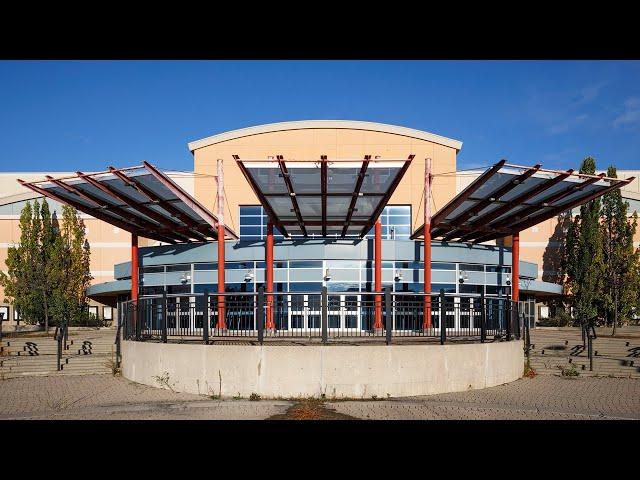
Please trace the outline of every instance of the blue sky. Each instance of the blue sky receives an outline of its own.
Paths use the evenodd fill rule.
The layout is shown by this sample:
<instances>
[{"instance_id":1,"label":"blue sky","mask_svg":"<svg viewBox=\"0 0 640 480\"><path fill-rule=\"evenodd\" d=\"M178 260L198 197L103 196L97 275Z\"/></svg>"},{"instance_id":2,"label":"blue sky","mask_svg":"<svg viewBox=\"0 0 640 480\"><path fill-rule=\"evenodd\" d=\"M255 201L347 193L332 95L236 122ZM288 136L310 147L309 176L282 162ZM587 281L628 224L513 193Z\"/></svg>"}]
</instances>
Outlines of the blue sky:
<instances>
[{"instance_id":1,"label":"blue sky","mask_svg":"<svg viewBox=\"0 0 640 480\"><path fill-rule=\"evenodd\" d=\"M600 169L614 163L619 169L640 169L640 62L602 61L142 61L0 61L0 171L48 171L103 170L107 165L124 166L135 164L144 159L166 169L192 170L194 164L186 142L233 129L271 122L307 119L346 119L376 121L419 129L464 141L458 159L458 168L471 168L493 164L501 158L520 164L542 163L547 168L577 168L584 155L594 156Z\"/></svg>"}]
</instances>

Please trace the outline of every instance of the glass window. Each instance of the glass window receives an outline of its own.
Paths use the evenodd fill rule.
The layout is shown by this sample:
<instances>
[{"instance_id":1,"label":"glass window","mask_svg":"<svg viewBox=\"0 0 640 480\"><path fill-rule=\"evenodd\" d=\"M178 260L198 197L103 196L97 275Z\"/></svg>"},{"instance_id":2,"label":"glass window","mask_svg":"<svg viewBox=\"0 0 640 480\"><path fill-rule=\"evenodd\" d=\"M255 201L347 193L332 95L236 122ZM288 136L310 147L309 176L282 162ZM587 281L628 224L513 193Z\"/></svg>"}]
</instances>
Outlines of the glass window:
<instances>
[{"instance_id":1,"label":"glass window","mask_svg":"<svg viewBox=\"0 0 640 480\"><path fill-rule=\"evenodd\" d=\"M143 267L142 270L143 273L164 273L164 266L150 266L146 267Z\"/></svg>"},{"instance_id":2,"label":"glass window","mask_svg":"<svg viewBox=\"0 0 640 480\"><path fill-rule=\"evenodd\" d=\"M322 261L290 261L290 268L322 268Z\"/></svg>"},{"instance_id":3,"label":"glass window","mask_svg":"<svg viewBox=\"0 0 640 480\"><path fill-rule=\"evenodd\" d=\"M260 240L266 238L266 231L269 218L265 213L261 205L242 205L239 207L240 211L240 240ZM279 239L284 238L281 232L276 228L274 228L274 238Z\"/></svg>"},{"instance_id":4,"label":"glass window","mask_svg":"<svg viewBox=\"0 0 640 480\"><path fill-rule=\"evenodd\" d=\"M506 273L510 273L511 271L511 267L509 266L488 265L487 265L486 267L486 271L488 272L492 272L501 273L499 272Z\"/></svg>"},{"instance_id":5,"label":"glass window","mask_svg":"<svg viewBox=\"0 0 640 480\"><path fill-rule=\"evenodd\" d=\"M409 239L411 232L411 205L387 205L380 216L382 231L382 239ZM373 228L366 233L366 238L374 238L374 230Z\"/></svg>"},{"instance_id":6,"label":"glass window","mask_svg":"<svg viewBox=\"0 0 640 480\"><path fill-rule=\"evenodd\" d=\"M454 284L444 284L432 283L432 293L440 293L440 290L443 289L445 290L445 293L456 293L456 285Z\"/></svg>"},{"instance_id":7,"label":"glass window","mask_svg":"<svg viewBox=\"0 0 640 480\"><path fill-rule=\"evenodd\" d=\"M108 306L104 306L103 309L103 319L106 320L112 320L113 318L112 307Z\"/></svg>"},{"instance_id":8,"label":"glass window","mask_svg":"<svg viewBox=\"0 0 640 480\"><path fill-rule=\"evenodd\" d=\"M455 270L456 268L456 264L452 263L448 263L432 262L432 270Z\"/></svg>"},{"instance_id":9,"label":"glass window","mask_svg":"<svg viewBox=\"0 0 640 480\"><path fill-rule=\"evenodd\" d=\"M0 306L0 321L9 321L9 307L7 306Z\"/></svg>"},{"instance_id":10,"label":"glass window","mask_svg":"<svg viewBox=\"0 0 640 480\"><path fill-rule=\"evenodd\" d=\"M89 306L88 310L90 318L96 319L97 317L98 319L98 306Z\"/></svg>"},{"instance_id":11,"label":"glass window","mask_svg":"<svg viewBox=\"0 0 640 480\"><path fill-rule=\"evenodd\" d=\"M469 271L473 271L484 272L484 265L474 264L460 264L460 270Z\"/></svg>"},{"instance_id":12,"label":"glass window","mask_svg":"<svg viewBox=\"0 0 640 480\"><path fill-rule=\"evenodd\" d=\"M217 263L201 263L199 264L194 264L194 270L199 271L206 271L217 270Z\"/></svg>"},{"instance_id":13,"label":"glass window","mask_svg":"<svg viewBox=\"0 0 640 480\"><path fill-rule=\"evenodd\" d=\"M178 265L167 265L167 272L179 272L190 271L191 269L191 264L180 264Z\"/></svg>"}]
</instances>

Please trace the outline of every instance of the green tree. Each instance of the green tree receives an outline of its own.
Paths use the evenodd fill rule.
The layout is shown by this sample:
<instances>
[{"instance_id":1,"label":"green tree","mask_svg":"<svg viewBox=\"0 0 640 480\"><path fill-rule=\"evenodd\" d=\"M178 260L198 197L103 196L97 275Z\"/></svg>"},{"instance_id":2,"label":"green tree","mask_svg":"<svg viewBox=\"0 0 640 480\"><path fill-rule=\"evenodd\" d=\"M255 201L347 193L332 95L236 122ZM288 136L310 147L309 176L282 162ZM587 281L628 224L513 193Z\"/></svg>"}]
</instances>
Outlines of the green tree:
<instances>
[{"instance_id":1,"label":"green tree","mask_svg":"<svg viewBox=\"0 0 640 480\"><path fill-rule=\"evenodd\" d=\"M600 226L600 199L595 199L581 206L579 215L574 218L569 227L567 235L567 284L572 294L575 317L579 319L592 317L598 313L601 302L601 296L604 286L604 265L602 247L602 232ZM580 169L580 173L595 174L596 166L595 161L592 157L588 157L583 160Z\"/></svg>"},{"instance_id":2,"label":"green tree","mask_svg":"<svg viewBox=\"0 0 640 480\"><path fill-rule=\"evenodd\" d=\"M40 247L41 275L39 281L43 310L45 331L48 331L50 315L50 305L54 290L52 282L50 280L50 272L60 266L58 260L54 255L54 251L55 239L57 234L55 218L52 217L47 201L44 199L40 210L41 224Z\"/></svg>"},{"instance_id":3,"label":"green tree","mask_svg":"<svg viewBox=\"0 0 640 480\"><path fill-rule=\"evenodd\" d=\"M27 202L21 213L19 224L21 233L19 245L9 247L6 262L7 274L0 272L0 283L4 288L6 299L20 314L25 323L37 323L41 317L41 307L38 290L34 288L34 283L37 278L40 265L38 239L40 226L37 200L32 208L31 202Z\"/></svg>"},{"instance_id":4,"label":"green tree","mask_svg":"<svg viewBox=\"0 0 640 480\"><path fill-rule=\"evenodd\" d=\"M44 200L41 208L37 200L32 205L28 201L21 213L20 223L21 235L19 244L8 249L7 266L7 274L0 272L0 283L4 288L7 299L20 313L25 322L30 323L42 322L47 329L51 321L77 323L88 318L86 290L92 278L90 274L90 249L87 241L84 223L75 208L63 206L61 224L50 212L48 204Z\"/></svg>"},{"instance_id":5,"label":"green tree","mask_svg":"<svg viewBox=\"0 0 640 480\"><path fill-rule=\"evenodd\" d=\"M65 205L63 207L59 233L55 238L52 257L56 259L57 264L50 266L48 276L53 285L53 292L51 306L52 317L59 323L66 320L71 324L77 324L87 319L88 315L86 291L92 278L90 272L90 249L85 237L86 231L83 221L75 209Z\"/></svg>"},{"instance_id":6,"label":"green tree","mask_svg":"<svg viewBox=\"0 0 640 480\"><path fill-rule=\"evenodd\" d=\"M628 203L623 201L621 191L616 189L602 197L602 232L604 267L603 305L608 324L612 324L612 336L615 335L616 328L619 324L623 324L629 320L634 310L638 293L638 282L636 265L638 261L638 252L634 251L633 240L637 225L637 214L629 222L628 213ZM609 166L607 173L607 177L618 178L615 166Z\"/></svg>"}]
</instances>

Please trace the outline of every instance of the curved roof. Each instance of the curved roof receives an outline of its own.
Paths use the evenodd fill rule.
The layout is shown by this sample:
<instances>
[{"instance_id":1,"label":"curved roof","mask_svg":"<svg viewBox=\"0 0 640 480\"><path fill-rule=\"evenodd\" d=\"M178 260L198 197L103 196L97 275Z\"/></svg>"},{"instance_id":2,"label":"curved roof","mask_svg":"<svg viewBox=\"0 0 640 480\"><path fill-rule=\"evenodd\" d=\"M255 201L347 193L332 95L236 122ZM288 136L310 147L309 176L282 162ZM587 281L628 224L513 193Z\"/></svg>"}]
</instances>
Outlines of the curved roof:
<instances>
[{"instance_id":1,"label":"curved roof","mask_svg":"<svg viewBox=\"0 0 640 480\"><path fill-rule=\"evenodd\" d=\"M345 129L364 130L389 133L424 140L454 148L458 151L462 148L462 142L457 140L423 131L400 126L384 124L375 122L347 120L301 120L259 125L225 132L188 143L188 147L191 152L197 149L230 140L258 134L291 130L324 128L329 129Z\"/></svg>"}]
</instances>

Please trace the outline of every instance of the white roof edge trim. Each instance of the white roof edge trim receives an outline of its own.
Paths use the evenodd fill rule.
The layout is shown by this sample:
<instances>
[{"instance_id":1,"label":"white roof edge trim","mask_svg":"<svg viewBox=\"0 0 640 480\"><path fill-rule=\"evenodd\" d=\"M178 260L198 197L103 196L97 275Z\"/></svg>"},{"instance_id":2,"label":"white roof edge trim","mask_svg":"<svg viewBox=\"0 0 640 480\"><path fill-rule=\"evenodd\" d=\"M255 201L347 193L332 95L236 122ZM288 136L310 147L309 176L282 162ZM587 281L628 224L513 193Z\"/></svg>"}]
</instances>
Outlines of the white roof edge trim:
<instances>
[{"instance_id":1,"label":"white roof edge trim","mask_svg":"<svg viewBox=\"0 0 640 480\"><path fill-rule=\"evenodd\" d=\"M330 129L350 129L375 131L405 136L428 141L450 147L460 151L462 147L461 141L415 129L399 126L366 121L342 120L302 120L259 125L225 132L187 143L190 152L218 143L243 137L265 133L292 130L321 128Z\"/></svg>"}]
</instances>

